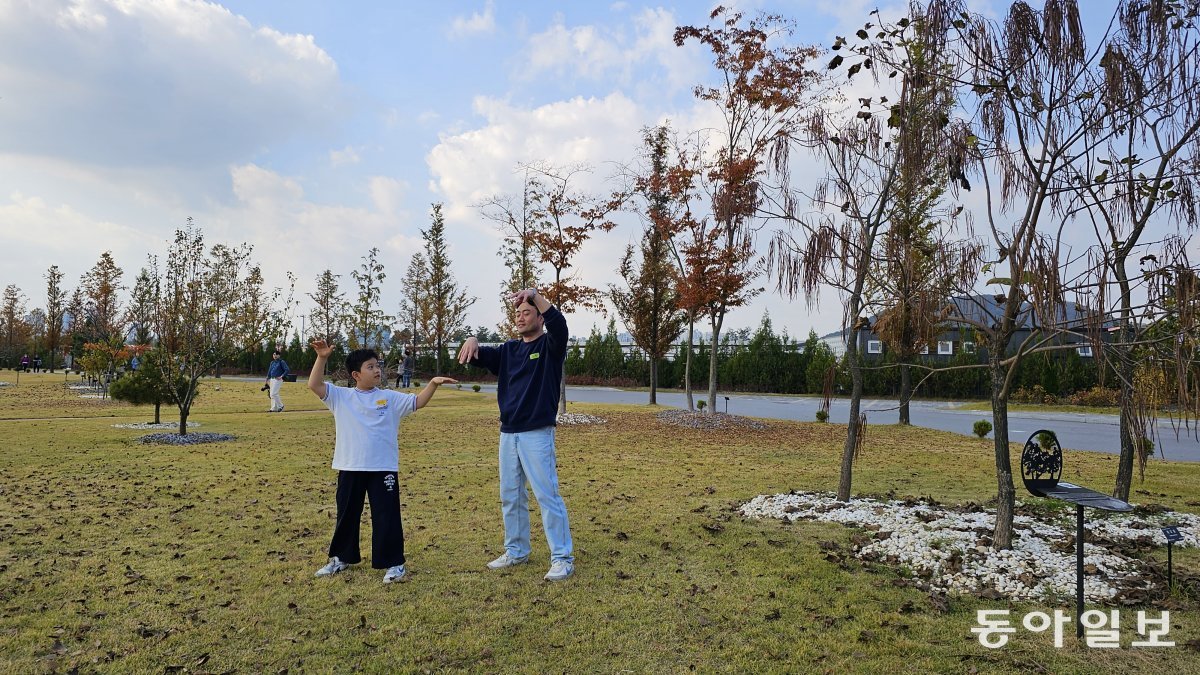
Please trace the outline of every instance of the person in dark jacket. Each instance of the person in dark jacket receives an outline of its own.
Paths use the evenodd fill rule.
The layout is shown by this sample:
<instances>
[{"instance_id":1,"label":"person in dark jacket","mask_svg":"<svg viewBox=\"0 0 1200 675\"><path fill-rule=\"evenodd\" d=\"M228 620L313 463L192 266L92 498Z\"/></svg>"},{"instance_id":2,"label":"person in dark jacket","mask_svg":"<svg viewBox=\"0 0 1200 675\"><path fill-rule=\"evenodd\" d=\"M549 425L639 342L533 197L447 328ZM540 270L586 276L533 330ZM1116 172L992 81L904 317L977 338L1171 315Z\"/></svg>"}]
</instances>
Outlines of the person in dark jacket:
<instances>
[{"instance_id":1,"label":"person in dark jacket","mask_svg":"<svg viewBox=\"0 0 1200 675\"><path fill-rule=\"evenodd\" d=\"M284 376L288 375L290 372L287 362L282 359L281 353L277 348L272 355L272 360L267 372L267 385L269 389L272 404L269 412L281 412L285 409L281 398L280 391Z\"/></svg>"},{"instance_id":2,"label":"person in dark jacket","mask_svg":"<svg viewBox=\"0 0 1200 675\"><path fill-rule=\"evenodd\" d=\"M464 341L458 356L458 362L486 368L498 377L497 399L500 412L499 468L501 503L505 534L505 552L487 565L491 569L502 569L527 562L530 554L530 528L526 482L533 488L541 513L544 530L551 554L551 566L544 578L549 581L563 581L574 573L573 548L566 507L559 491L556 461L555 434L560 387L567 347L568 329L565 317L533 288L514 293L511 299L516 307L516 327L520 337L497 347L481 347L474 336Z\"/></svg>"}]
</instances>

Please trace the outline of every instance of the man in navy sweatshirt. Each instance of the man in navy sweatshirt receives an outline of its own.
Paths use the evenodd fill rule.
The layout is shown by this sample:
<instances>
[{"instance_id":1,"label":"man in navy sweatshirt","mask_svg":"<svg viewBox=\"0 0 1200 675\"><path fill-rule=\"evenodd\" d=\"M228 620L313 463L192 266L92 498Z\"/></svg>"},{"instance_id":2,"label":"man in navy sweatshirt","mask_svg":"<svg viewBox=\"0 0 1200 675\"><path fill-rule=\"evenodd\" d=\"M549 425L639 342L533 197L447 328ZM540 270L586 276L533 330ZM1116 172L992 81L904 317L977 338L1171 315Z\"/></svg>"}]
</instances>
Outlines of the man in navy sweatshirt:
<instances>
[{"instance_id":1,"label":"man in navy sweatshirt","mask_svg":"<svg viewBox=\"0 0 1200 675\"><path fill-rule=\"evenodd\" d=\"M481 347L475 337L468 338L459 350L458 362L486 368L498 377L497 397L500 414L499 468L501 503L505 534L505 552L487 565L491 569L501 569L525 563L530 555L530 527L526 481L532 487L540 508L545 533L551 555L551 566L544 578L549 581L561 581L570 577L574 570L573 548L566 507L559 492L556 462L555 433L560 384L566 354L568 330L564 315L533 289L526 289L511 295L516 309L515 324L520 337L498 347Z\"/></svg>"}]
</instances>

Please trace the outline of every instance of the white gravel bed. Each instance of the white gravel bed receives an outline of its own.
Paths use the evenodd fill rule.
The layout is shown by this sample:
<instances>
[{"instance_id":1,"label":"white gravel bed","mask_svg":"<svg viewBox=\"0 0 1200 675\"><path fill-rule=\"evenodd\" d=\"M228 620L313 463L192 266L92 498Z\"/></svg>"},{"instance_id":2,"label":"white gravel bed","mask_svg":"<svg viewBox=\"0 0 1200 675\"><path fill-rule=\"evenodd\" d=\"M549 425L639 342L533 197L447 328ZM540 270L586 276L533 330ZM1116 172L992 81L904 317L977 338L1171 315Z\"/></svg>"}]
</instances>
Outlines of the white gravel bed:
<instances>
[{"instance_id":1,"label":"white gravel bed","mask_svg":"<svg viewBox=\"0 0 1200 675\"><path fill-rule=\"evenodd\" d=\"M144 430L155 429L176 429L180 426L178 422L164 422L160 423L124 423L114 424L111 426L115 428ZM187 422L187 428L199 427L201 423L195 422Z\"/></svg>"},{"instance_id":2,"label":"white gravel bed","mask_svg":"<svg viewBox=\"0 0 1200 675\"><path fill-rule=\"evenodd\" d=\"M990 548L994 514L982 512L960 512L926 504L856 498L843 504L829 494L799 493L758 496L738 509L747 518L805 519L840 523L872 531L871 540L853 547L855 558L909 568L913 577L930 590L956 594L983 594L1018 600L1043 600L1058 597L1073 597L1075 590L1074 515L1044 519L1015 515L1013 549L999 552ZM1137 560L1090 542L1093 536L1115 542L1143 540L1164 546L1164 537L1156 530L1164 523L1179 524L1186 540L1177 545L1199 546L1200 517L1175 513L1142 517L1124 516L1086 522L1084 595L1091 602L1111 600L1124 590L1151 588Z\"/></svg>"},{"instance_id":3,"label":"white gravel bed","mask_svg":"<svg viewBox=\"0 0 1200 675\"><path fill-rule=\"evenodd\" d=\"M557 423L561 425L579 425L602 424L608 423L606 419L600 417L579 413L562 413L557 416Z\"/></svg>"}]
</instances>

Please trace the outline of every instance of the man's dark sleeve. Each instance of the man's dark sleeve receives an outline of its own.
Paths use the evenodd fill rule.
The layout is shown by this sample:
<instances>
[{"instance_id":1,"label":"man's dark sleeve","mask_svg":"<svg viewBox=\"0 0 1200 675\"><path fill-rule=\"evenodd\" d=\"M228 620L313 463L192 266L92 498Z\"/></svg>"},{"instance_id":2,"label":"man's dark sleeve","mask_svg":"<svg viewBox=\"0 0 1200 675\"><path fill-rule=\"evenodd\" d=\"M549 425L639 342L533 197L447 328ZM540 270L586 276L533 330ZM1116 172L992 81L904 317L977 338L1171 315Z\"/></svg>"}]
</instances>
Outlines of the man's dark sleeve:
<instances>
[{"instance_id":1,"label":"man's dark sleeve","mask_svg":"<svg viewBox=\"0 0 1200 675\"><path fill-rule=\"evenodd\" d=\"M499 375L500 359L500 352L497 348L485 346L480 346L477 357L468 362L469 365L485 368L494 375Z\"/></svg>"},{"instance_id":2,"label":"man's dark sleeve","mask_svg":"<svg viewBox=\"0 0 1200 675\"><path fill-rule=\"evenodd\" d=\"M564 316L558 308L553 306L543 314L545 328L550 338L552 352L556 358L565 358L569 334L567 323Z\"/></svg>"}]
</instances>

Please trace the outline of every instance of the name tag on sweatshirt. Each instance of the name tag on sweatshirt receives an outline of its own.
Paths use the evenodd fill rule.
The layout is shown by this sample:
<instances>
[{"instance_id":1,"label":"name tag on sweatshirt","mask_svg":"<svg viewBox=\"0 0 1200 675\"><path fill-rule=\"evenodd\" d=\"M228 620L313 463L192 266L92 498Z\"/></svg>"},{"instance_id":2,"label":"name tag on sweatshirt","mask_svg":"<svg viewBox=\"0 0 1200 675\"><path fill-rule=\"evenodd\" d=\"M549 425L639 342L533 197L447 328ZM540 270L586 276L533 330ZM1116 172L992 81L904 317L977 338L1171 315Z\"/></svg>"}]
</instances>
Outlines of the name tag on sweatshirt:
<instances>
[{"instance_id":1,"label":"name tag on sweatshirt","mask_svg":"<svg viewBox=\"0 0 1200 675\"><path fill-rule=\"evenodd\" d=\"M540 353L538 352L534 352L529 355L529 360L535 360L539 358L540 357Z\"/></svg>"}]
</instances>

